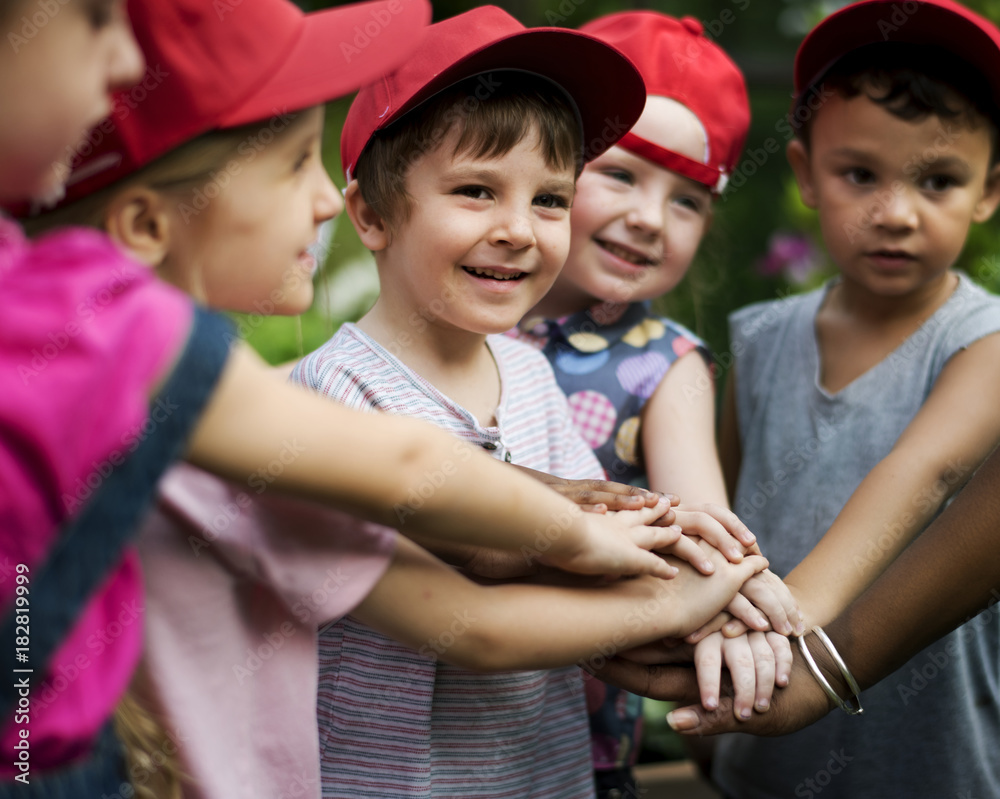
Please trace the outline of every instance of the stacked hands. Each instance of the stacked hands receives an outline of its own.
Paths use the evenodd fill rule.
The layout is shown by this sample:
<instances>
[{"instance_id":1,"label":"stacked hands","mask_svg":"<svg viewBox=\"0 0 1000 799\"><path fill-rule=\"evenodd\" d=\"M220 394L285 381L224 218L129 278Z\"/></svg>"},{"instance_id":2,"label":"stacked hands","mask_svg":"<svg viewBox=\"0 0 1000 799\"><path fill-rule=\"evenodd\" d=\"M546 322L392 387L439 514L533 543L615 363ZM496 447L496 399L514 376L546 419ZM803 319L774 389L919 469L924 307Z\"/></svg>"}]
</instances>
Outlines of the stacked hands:
<instances>
[{"instance_id":1,"label":"stacked hands","mask_svg":"<svg viewBox=\"0 0 1000 799\"><path fill-rule=\"evenodd\" d=\"M603 575L606 579L642 575L630 580L615 579L607 588L669 603L671 620L659 642L616 653L618 658L642 665L683 664L694 667L701 704L708 712L719 709L723 667L728 669L732 687L732 709L737 719L746 720L769 709L774 688L788 685L793 662L789 636L805 634L804 619L788 587L769 569L752 532L728 509L717 505L685 506L675 497L606 481L565 480L532 471L533 475L582 508L585 531L576 551L540 554L537 563L581 574ZM524 559L490 550L479 550L474 558L461 564L466 571L481 577L508 579L538 573L538 568Z\"/></svg>"}]
</instances>

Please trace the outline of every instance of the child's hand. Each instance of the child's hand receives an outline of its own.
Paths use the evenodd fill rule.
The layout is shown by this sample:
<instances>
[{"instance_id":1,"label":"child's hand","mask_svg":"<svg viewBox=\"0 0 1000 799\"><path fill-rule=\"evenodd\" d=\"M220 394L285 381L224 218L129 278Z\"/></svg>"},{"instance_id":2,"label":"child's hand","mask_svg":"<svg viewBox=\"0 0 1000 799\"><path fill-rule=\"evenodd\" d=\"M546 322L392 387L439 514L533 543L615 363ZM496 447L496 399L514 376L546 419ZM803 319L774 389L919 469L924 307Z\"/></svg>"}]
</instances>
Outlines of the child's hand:
<instances>
[{"instance_id":1,"label":"child's hand","mask_svg":"<svg viewBox=\"0 0 1000 799\"><path fill-rule=\"evenodd\" d=\"M673 506L679 503L678 498L672 495L663 495L635 486L630 486L610 481L596 480L569 480L514 464L515 467L546 485L587 511L602 513L609 511L628 510L636 510L644 507L655 508L661 497L666 497ZM655 523L661 526L673 525L673 515L668 511Z\"/></svg>"},{"instance_id":2,"label":"child's hand","mask_svg":"<svg viewBox=\"0 0 1000 799\"><path fill-rule=\"evenodd\" d=\"M766 559L758 555L748 555L738 565L727 561L719 551L705 542L698 542L704 554L713 564L713 574L705 576L687 563L668 557L677 569L677 576L671 581L662 583L663 612L670 615L671 625L665 637L680 637L697 628L716 615L737 593L745 581L768 566Z\"/></svg>"},{"instance_id":3,"label":"child's hand","mask_svg":"<svg viewBox=\"0 0 1000 799\"><path fill-rule=\"evenodd\" d=\"M686 506L682 504L674 508L675 524L679 525L687 536L696 536L706 541L722 552L731 562L738 563L745 554L761 554L755 547L756 538L753 534L733 512L722 506L711 504L696 506Z\"/></svg>"},{"instance_id":4,"label":"child's hand","mask_svg":"<svg viewBox=\"0 0 1000 799\"><path fill-rule=\"evenodd\" d=\"M694 660L702 705L706 710L715 710L719 707L721 674L723 664L729 669L734 692L733 711L737 719L745 720L750 718L754 709L764 713L769 707L775 685L782 687L788 684L792 663L792 653L788 637L773 632L764 633L751 631L736 638L726 638L719 632L712 633L695 646Z\"/></svg>"},{"instance_id":5,"label":"child's hand","mask_svg":"<svg viewBox=\"0 0 1000 799\"><path fill-rule=\"evenodd\" d=\"M783 635L802 635L805 631L804 619L796 601L788 587L771 570L765 570L752 578L741 588L740 593L727 607L727 613L721 614L706 625L685 638L689 643L697 643L711 633L721 630L725 637L734 638L753 630L764 632L773 630Z\"/></svg>"},{"instance_id":6,"label":"child's hand","mask_svg":"<svg viewBox=\"0 0 1000 799\"><path fill-rule=\"evenodd\" d=\"M670 501L662 497L654 507L631 511L609 512L605 514L577 513L564 519L558 519L545 530L539 530L536 549L527 554L529 559L536 559L546 565L581 574L617 576L647 574L671 580L678 570L652 551L668 547L677 542L681 535L679 528L652 526L656 521L671 509Z\"/></svg>"}]
</instances>

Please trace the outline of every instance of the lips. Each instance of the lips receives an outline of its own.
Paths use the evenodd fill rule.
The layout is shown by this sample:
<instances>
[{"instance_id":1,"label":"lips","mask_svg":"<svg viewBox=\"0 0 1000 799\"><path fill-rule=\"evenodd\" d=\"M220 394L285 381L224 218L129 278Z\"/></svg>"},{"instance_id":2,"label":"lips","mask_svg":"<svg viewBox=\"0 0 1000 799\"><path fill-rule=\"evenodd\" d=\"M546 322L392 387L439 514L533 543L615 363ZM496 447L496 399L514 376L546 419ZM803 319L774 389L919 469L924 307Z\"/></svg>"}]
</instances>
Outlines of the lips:
<instances>
[{"instance_id":1,"label":"lips","mask_svg":"<svg viewBox=\"0 0 1000 799\"><path fill-rule=\"evenodd\" d=\"M599 239L595 239L597 245L615 257L634 265L642 267L656 266L660 260L638 250L613 242Z\"/></svg>"},{"instance_id":2,"label":"lips","mask_svg":"<svg viewBox=\"0 0 1000 799\"><path fill-rule=\"evenodd\" d=\"M527 273L520 271L506 268L492 267L463 267L464 271L471 275L479 278L488 279L499 281L514 281L522 279Z\"/></svg>"},{"instance_id":3,"label":"lips","mask_svg":"<svg viewBox=\"0 0 1000 799\"><path fill-rule=\"evenodd\" d=\"M885 249L879 249L866 253L867 257L882 267L891 268L898 268L906 266L912 263L916 260L915 256L903 250Z\"/></svg>"}]
</instances>

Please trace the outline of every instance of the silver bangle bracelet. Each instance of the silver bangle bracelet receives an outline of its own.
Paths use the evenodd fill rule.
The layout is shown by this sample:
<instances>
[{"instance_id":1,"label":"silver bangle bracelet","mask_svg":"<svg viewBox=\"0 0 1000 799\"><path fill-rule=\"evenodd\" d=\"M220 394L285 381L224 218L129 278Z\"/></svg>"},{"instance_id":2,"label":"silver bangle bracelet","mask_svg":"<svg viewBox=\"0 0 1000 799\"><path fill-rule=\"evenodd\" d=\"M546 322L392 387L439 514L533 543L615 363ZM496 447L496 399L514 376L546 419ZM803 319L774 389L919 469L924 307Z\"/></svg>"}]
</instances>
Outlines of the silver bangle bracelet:
<instances>
[{"instance_id":1,"label":"silver bangle bracelet","mask_svg":"<svg viewBox=\"0 0 1000 799\"><path fill-rule=\"evenodd\" d=\"M805 642L805 636L798 637L798 645L810 671L816 680L830 698L841 710L850 715L859 715L863 713L859 695L860 691L855 680L847 668L843 660L824 631L818 626L812 629L829 653L840 670L852 693L851 701L855 703L854 705L840 697L834 690L819 668Z\"/></svg>"}]
</instances>

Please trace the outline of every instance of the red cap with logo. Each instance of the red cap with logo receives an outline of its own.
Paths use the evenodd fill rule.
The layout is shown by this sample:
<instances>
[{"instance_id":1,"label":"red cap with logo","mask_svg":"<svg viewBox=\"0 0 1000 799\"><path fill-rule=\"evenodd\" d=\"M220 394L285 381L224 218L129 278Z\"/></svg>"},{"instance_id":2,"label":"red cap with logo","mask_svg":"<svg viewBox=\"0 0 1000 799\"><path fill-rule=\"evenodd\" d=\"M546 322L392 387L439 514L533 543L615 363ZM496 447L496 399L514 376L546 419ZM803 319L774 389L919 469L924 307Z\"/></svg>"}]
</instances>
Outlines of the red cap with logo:
<instances>
[{"instance_id":1,"label":"red cap with logo","mask_svg":"<svg viewBox=\"0 0 1000 799\"><path fill-rule=\"evenodd\" d=\"M67 188L67 201L84 196L131 173L183 143L213 129L230 128L307 108L354 91L407 58L418 44L431 15L428 0L384 0L343 6L306 15L289 0L130 0L127 11L147 63L146 75L136 86L116 94L113 113L93 130L74 160Z\"/></svg>"},{"instance_id":2,"label":"red cap with logo","mask_svg":"<svg viewBox=\"0 0 1000 799\"><path fill-rule=\"evenodd\" d=\"M886 42L900 42L939 47L948 51L971 65L986 77L992 87L994 101L1000 107L1000 31L993 23L953 0L863 0L847 6L824 19L804 39L797 52L794 70L796 95L800 95L818 81L842 56L864 45Z\"/></svg>"},{"instance_id":3,"label":"red cap with logo","mask_svg":"<svg viewBox=\"0 0 1000 799\"><path fill-rule=\"evenodd\" d=\"M580 29L612 45L630 57L641 73L649 95L666 97L684 105L698 118L706 132L708 150L703 163L664 148L630 133L618 145L666 168L708 186L717 194L721 193L737 165L749 130L750 112L747 90L742 72L723 50L705 36L702 24L692 17L677 18L651 11L613 13L584 24Z\"/></svg>"},{"instance_id":4,"label":"red cap with logo","mask_svg":"<svg viewBox=\"0 0 1000 799\"><path fill-rule=\"evenodd\" d=\"M529 72L550 80L562 88L576 106L583 132L584 160L590 160L617 142L639 117L645 104L645 90L641 77L627 58L594 37L562 28L527 28L499 7L483 6L431 25L418 49L399 68L359 92L349 111L341 139L342 164L350 179L359 157L374 135L432 96L465 78L502 70Z\"/></svg>"}]
</instances>

